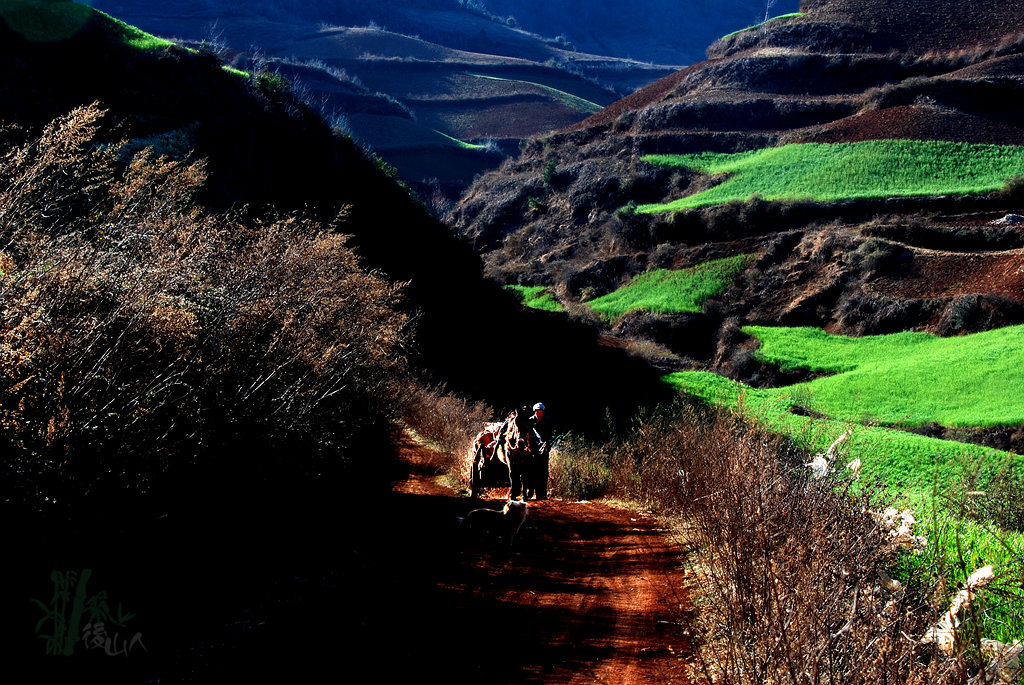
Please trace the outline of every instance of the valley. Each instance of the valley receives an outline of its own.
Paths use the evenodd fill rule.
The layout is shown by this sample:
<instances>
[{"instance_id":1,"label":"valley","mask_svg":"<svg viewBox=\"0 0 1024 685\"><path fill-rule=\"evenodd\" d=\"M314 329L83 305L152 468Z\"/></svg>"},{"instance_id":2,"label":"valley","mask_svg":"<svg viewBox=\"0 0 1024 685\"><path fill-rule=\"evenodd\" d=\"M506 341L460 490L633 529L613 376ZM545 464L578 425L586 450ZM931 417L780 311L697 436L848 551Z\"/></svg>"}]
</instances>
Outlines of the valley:
<instances>
[{"instance_id":1,"label":"valley","mask_svg":"<svg viewBox=\"0 0 1024 685\"><path fill-rule=\"evenodd\" d=\"M1024 353L1024 7L973 0L804 0L797 9L759 1L623 8L613 1L259 2L244 10L215 0L175 4L0 0L0 297L0 509L13 525L9 640L29 668L64 679L105 672L95 622L141 632L153 653L103 677L130 682L316 672L335 653L408 677L427 661L469 682L1015 683L1024 627L1021 563L1024 558L1024 407L1017 396ZM542 400L556 431L528 459L550 448L550 500L536 501L513 549L474 548L449 523L466 512L474 437L483 426ZM496 509L508 494L494 490L481 504Z\"/></svg>"}]
</instances>

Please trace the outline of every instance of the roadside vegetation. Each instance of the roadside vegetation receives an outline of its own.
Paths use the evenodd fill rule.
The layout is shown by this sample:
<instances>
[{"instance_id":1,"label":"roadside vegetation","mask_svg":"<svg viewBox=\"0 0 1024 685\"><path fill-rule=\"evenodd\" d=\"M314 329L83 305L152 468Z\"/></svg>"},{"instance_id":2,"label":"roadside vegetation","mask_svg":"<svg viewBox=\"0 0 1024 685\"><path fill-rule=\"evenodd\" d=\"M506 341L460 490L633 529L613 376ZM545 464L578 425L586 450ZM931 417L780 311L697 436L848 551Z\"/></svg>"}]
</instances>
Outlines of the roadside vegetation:
<instances>
[{"instance_id":1,"label":"roadside vegetation","mask_svg":"<svg viewBox=\"0 0 1024 685\"><path fill-rule=\"evenodd\" d=\"M752 259L751 255L737 255L732 257L713 260L690 268L675 270L662 269L646 272L635 277L626 285L606 295L587 301L586 305L606 318L612 320L628 312L640 310L657 313L700 312L705 301L726 291L738 274L746 268Z\"/></svg>"},{"instance_id":2,"label":"roadside vegetation","mask_svg":"<svg viewBox=\"0 0 1024 685\"><path fill-rule=\"evenodd\" d=\"M193 204L206 179L205 165L158 158L145 149L124 162L117 146L95 144L105 114L95 106L76 110L46 127L38 138L6 152L0 169L0 294L5 305L0 313L0 434L5 445L2 501L47 516L99 514L125 501L161 490L178 478L197 478L212 488L234 470L224 452L246 454L252 496L299 472L340 473L384 486L386 462L355 458L368 446L384 447L399 395L395 384L403 373L407 315L398 310L402 289L363 267L347 243L345 212L327 224L295 214L257 221L238 213L212 213ZM146 506L166 506L158 497ZM258 474L278 474L264 482Z\"/></svg>"},{"instance_id":3,"label":"roadside vegetation","mask_svg":"<svg viewBox=\"0 0 1024 685\"><path fill-rule=\"evenodd\" d=\"M736 411L681 396L675 403L640 415L632 426L606 442L591 442L573 435L563 436L552 455L552 488L566 498L617 497L663 515L685 546L690 588L697 603L697 678L720 683L966 683L983 668L993 674L993 657L1022 632L1020 592L1022 549L1017 534L991 533L991 523L967 516L970 496L951 501L932 499L941 506L912 512L918 521L899 529L909 513L897 490L859 480L839 467L818 478L807 465L814 454ZM937 638L934 629L974 572L993 563L995 576L975 575L971 587L987 586L955 616L947 643ZM952 478L963 496L972 486L966 467ZM844 462L850 453L843 445L832 457Z\"/></svg>"},{"instance_id":4,"label":"roadside vegetation","mask_svg":"<svg viewBox=\"0 0 1024 685\"><path fill-rule=\"evenodd\" d=\"M849 489L859 497L864 488L884 487L899 507L909 509L920 523L917 529L929 543L917 554L901 556L889 573L905 581L912 573L923 573L939 583L944 569L960 564L968 571L992 564L999 579L999 599L991 601L978 625L984 637L1008 642L1024 636L1024 615L1017 578L1024 555L1021 485L1024 480L1024 461L1020 456L980 445L933 438L881 424L910 428L929 422L975 428L1024 423L1016 394L1022 344L1020 326L954 338L908 333L854 339L829 335L817 329L748 327L743 330L762 341L760 359L787 368L799 368L835 374L780 388L752 388L709 372L683 372L666 375L666 381L688 394L743 416L805 451L803 468L859 481ZM830 445L845 434L840 451L829 455Z\"/></svg>"},{"instance_id":5,"label":"roadside vegetation","mask_svg":"<svg viewBox=\"0 0 1024 685\"><path fill-rule=\"evenodd\" d=\"M707 190L664 204L644 204L637 207L639 213L654 213L711 206L757 195L766 200L794 200L806 198L822 202L842 200L953 194L975 194L1003 189L1008 181L1024 171L1024 147L960 143L939 141L875 140L863 142L832 144L810 143L788 145L735 154L705 153L686 155L648 155L643 159L657 166L700 170L711 175L724 174L722 182Z\"/></svg>"}]
</instances>

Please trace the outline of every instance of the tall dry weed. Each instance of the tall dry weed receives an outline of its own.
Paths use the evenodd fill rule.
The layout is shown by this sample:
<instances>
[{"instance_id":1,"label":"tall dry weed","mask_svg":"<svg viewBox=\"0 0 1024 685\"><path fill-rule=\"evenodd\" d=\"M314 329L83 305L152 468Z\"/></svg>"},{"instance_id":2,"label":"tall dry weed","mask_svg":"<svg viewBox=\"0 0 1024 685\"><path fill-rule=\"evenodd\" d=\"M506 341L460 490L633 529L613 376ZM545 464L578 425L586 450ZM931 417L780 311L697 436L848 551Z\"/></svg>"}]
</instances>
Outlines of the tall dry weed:
<instances>
[{"instance_id":1,"label":"tall dry weed","mask_svg":"<svg viewBox=\"0 0 1024 685\"><path fill-rule=\"evenodd\" d=\"M495 421L495 411L483 402L473 401L447 391L443 386L433 387L419 382L409 386L402 399L401 410L404 423L430 445L437 448L435 452L438 462L433 465L437 471L450 474L468 486L469 480L469 464L467 460L475 437L486 422Z\"/></svg>"}]
</instances>

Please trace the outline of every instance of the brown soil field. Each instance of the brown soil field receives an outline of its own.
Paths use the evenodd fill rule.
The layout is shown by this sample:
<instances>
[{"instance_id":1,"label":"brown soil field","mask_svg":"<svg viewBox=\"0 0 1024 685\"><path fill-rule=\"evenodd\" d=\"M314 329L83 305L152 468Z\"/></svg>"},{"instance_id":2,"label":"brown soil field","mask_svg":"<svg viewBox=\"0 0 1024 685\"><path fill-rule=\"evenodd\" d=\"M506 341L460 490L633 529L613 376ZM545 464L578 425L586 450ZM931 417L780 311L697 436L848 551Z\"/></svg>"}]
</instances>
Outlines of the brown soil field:
<instances>
[{"instance_id":1,"label":"brown soil field","mask_svg":"<svg viewBox=\"0 0 1024 685\"><path fill-rule=\"evenodd\" d=\"M942 140L947 141L1012 145L1024 144L1024 128L965 113L917 106L900 106L860 113L823 126L795 132L793 136L794 142L834 143L886 139Z\"/></svg>"},{"instance_id":2,"label":"brown soil field","mask_svg":"<svg viewBox=\"0 0 1024 685\"><path fill-rule=\"evenodd\" d=\"M685 68L661 79L650 85L632 94L613 103L581 122L566 130L580 130L612 123L622 114L626 112L635 111L656 103L669 96L680 82L716 60L708 60Z\"/></svg>"},{"instance_id":3,"label":"brown soil field","mask_svg":"<svg viewBox=\"0 0 1024 685\"><path fill-rule=\"evenodd\" d=\"M1024 24L1024 3L1012 2L992 2L988 0L960 0L952 12L948 0L813 0L805 4L816 6L807 15L808 20L821 21L849 22L866 27L876 32L892 36L896 49L932 52L966 49L998 43L1003 36L1018 32Z\"/></svg>"},{"instance_id":4,"label":"brown soil field","mask_svg":"<svg viewBox=\"0 0 1024 685\"><path fill-rule=\"evenodd\" d=\"M907 273L880 279L875 283L876 290L886 295L901 298L942 298L960 295L992 293L1012 298L1020 301L1024 300L1024 250L1016 250L994 253L964 253L918 250L914 257L913 265Z\"/></svg>"}]
</instances>

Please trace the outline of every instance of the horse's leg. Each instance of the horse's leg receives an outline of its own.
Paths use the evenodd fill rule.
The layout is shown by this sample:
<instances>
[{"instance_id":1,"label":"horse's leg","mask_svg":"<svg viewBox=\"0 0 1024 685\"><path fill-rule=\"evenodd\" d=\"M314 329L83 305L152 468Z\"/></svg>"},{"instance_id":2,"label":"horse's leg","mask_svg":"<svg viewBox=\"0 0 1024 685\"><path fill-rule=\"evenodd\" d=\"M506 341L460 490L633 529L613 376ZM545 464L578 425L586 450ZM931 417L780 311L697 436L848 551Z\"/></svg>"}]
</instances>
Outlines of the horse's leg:
<instances>
[{"instance_id":1,"label":"horse's leg","mask_svg":"<svg viewBox=\"0 0 1024 685\"><path fill-rule=\"evenodd\" d=\"M480 446L475 454L471 472L471 498L474 499L478 498L481 486L481 480L482 476L481 472L485 446Z\"/></svg>"}]
</instances>

